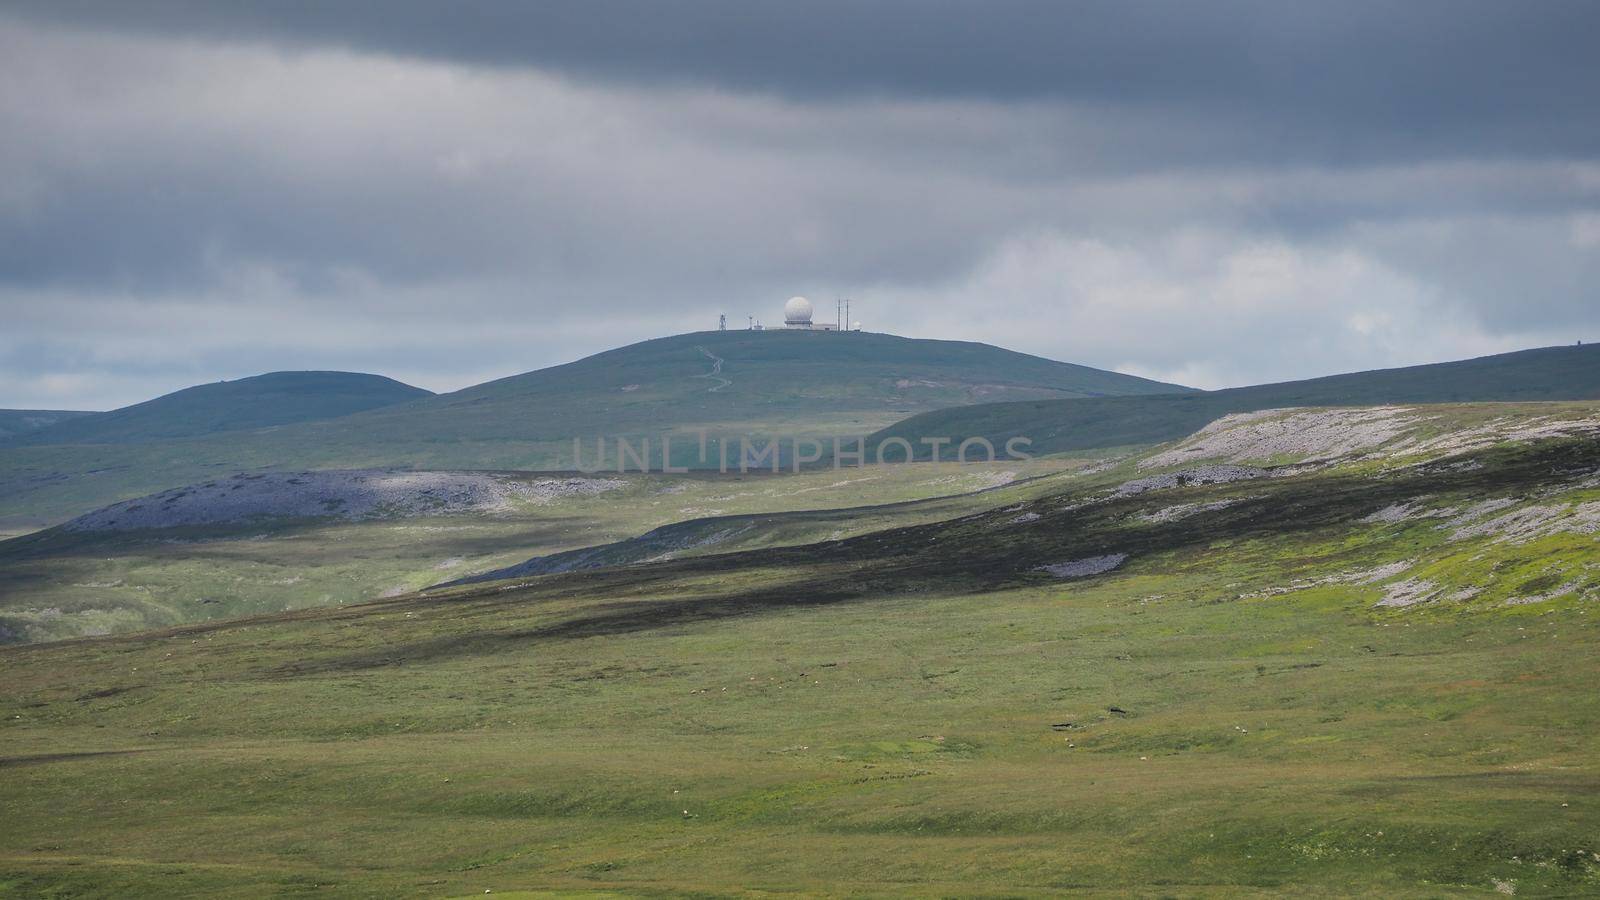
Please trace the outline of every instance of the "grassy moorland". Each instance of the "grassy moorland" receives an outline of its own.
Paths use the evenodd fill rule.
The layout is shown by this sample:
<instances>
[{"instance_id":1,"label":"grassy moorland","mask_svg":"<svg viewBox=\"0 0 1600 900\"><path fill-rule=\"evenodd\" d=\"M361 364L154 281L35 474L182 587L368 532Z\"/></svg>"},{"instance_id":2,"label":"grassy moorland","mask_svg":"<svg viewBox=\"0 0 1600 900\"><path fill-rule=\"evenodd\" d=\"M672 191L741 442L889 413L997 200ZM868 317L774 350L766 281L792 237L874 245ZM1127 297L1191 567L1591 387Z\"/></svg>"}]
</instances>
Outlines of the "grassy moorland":
<instances>
[{"instance_id":1,"label":"grassy moorland","mask_svg":"<svg viewBox=\"0 0 1600 900\"><path fill-rule=\"evenodd\" d=\"M1 889L20 895L225 897L320 891L346 896L453 896L550 892L604 895L1133 893L1165 896L1590 894L1600 889L1600 671L1594 601L1600 597L1600 456L1592 411L1538 407L1283 415L1234 424L1041 495L976 513L825 542L516 580L161 632L0 650Z\"/></svg>"},{"instance_id":2,"label":"grassy moorland","mask_svg":"<svg viewBox=\"0 0 1600 900\"><path fill-rule=\"evenodd\" d=\"M0 441L40 429L75 418L95 414L90 412L77 411L0 409Z\"/></svg>"},{"instance_id":3,"label":"grassy moorland","mask_svg":"<svg viewBox=\"0 0 1600 900\"><path fill-rule=\"evenodd\" d=\"M944 436L957 441L976 436L986 437L998 448L1014 437L1028 437L1032 453L1054 453L1150 444L1177 439L1224 415L1276 408L1420 403L1515 402L1600 399L1600 345L1535 349L1453 362L1337 375L1305 380L1210 391L1160 395L979 403L913 415L870 436L873 447L893 437L907 440L924 459L932 452L919 442L926 436ZM954 443L944 451L947 459L953 455Z\"/></svg>"},{"instance_id":4,"label":"grassy moorland","mask_svg":"<svg viewBox=\"0 0 1600 900\"><path fill-rule=\"evenodd\" d=\"M123 531L78 531L56 528L0 542L0 643L105 634L316 606L347 604L418 589L545 555L629 539L669 523L780 513L804 521L806 511L885 504L881 510L833 511L823 538L911 521L934 521L997 502L967 494L997 485L1070 471L1085 464L1069 460L1035 460L989 465L924 464L776 475L763 472L599 475L614 490L520 501L495 510L386 515L354 521L333 515L314 518L255 518L244 522ZM806 542L816 531L796 525L785 531L789 543ZM536 482L542 477L529 473L501 473L509 479ZM999 496L1043 490L1030 481Z\"/></svg>"},{"instance_id":5,"label":"grassy moorland","mask_svg":"<svg viewBox=\"0 0 1600 900\"><path fill-rule=\"evenodd\" d=\"M348 372L300 371L280 372L195 386L113 411L68 417L44 427L22 433L11 440L20 444L123 444L200 436L218 432L260 428L332 418L431 396L431 392L381 376Z\"/></svg>"},{"instance_id":6,"label":"grassy moorland","mask_svg":"<svg viewBox=\"0 0 1600 900\"><path fill-rule=\"evenodd\" d=\"M267 423L217 431L214 417L169 403L131 423L103 418L140 412L141 406L57 426L55 444L41 431L21 446L0 447L0 526L11 523L52 524L101 505L234 472L271 469L376 467L565 470L575 468L573 439L650 439L658 455L662 434L677 435L674 464L715 468L716 456L700 461L694 439L701 431L734 441L738 436L864 435L914 413L984 400L1083 397L1182 390L1174 386L967 342L917 340L881 334L729 331L692 333L653 340L462 390L315 421ZM96 429L101 438L128 437L111 444L73 431Z\"/></svg>"}]
</instances>

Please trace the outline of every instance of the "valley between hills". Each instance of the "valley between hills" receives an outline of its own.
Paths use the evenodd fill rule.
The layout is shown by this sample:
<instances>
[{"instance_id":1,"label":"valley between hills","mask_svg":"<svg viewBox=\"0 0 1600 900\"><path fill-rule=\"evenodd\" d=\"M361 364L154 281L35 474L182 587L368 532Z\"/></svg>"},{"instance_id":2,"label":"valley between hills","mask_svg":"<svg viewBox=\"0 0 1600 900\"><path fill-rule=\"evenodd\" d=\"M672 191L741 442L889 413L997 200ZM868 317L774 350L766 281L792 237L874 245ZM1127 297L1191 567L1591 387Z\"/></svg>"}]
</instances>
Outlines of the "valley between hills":
<instances>
[{"instance_id":1,"label":"valley between hills","mask_svg":"<svg viewBox=\"0 0 1600 900\"><path fill-rule=\"evenodd\" d=\"M631 407L646 380L625 360L575 372L619 398L610 406L510 387L407 399L302 422L186 434L124 416L93 444L93 415L42 426L4 449L15 519L49 514L0 546L0 804L0 892L24 896L257 896L322 891L344 896L727 896L757 893L894 895L1117 893L1181 896L1587 894L1600 889L1600 701L1589 687L1600 674L1600 400L1590 359L1562 348L1471 362L1473 377L1431 366L1221 395L1112 379L962 348L1011 370L947 359L943 373L863 375L848 392L781 392L805 367L778 344L770 372L729 345L713 381L701 336L684 336L654 391L678 399ZM809 435L846 425L919 436L918 418L965 419L971 433L1002 437L1040 426L1034 459L751 472L577 472L486 464L548 435L513 431L503 403L540 409L625 433L721 422L731 434L800 422ZM126 450L127 470L102 483L66 462ZM974 406L979 391L999 385L1053 396ZM42 459L59 467L55 487L16 488ZM50 444L49 429L71 427L77 444ZM407 457L428 438L438 456Z\"/></svg>"}]
</instances>

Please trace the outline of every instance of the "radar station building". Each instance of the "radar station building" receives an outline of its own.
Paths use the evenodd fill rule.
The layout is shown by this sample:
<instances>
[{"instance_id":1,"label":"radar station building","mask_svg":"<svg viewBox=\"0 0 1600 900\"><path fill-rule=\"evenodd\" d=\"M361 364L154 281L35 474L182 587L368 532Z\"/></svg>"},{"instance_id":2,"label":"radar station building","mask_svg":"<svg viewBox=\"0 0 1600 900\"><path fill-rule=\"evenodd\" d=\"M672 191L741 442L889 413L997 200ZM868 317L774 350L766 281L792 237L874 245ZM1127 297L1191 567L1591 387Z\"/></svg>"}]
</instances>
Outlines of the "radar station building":
<instances>
[{"instance_id":1,"label":"radar station building","mask_svg":"<svg viewBox=\"0 0 1600 900\"><path fill-rule=\"evenodd\" d=\"M814 311L811 303L804 297L797 296L789 299L784 307L785 327L789 329L824 331L832 331L840 329L837 324L829 323L817 323L813 322Z\"/></svg>"},{"instance_id":2,"label":"radar station building","mask_svg":"<svg viewBox=\"0 0 1600 900\"><path fill-rule=\"evenodd\" d=\"M814 307L806 297L793 296L784 305L784 329L826 332L858 332L862 330L861 322L851 323L849 318L850 300L843 297L836 302L836 322L831 323L814 321ZM770 329L754 316L750 316L748 328L753 331L764 331ZM719 330L727 330L726 315L721 315L718 324Z\"/></svg>"}]
</instances>

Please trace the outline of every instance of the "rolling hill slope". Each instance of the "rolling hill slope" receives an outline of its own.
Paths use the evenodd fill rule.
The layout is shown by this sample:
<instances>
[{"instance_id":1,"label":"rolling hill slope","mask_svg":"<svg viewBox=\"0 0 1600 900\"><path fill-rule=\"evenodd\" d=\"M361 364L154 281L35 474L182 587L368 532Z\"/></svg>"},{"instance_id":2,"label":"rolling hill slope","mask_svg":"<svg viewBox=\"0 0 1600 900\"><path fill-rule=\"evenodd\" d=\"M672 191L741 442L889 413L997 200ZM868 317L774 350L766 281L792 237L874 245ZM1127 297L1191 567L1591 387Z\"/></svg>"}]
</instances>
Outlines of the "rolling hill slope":
<instances>
[{"instance_id":1,"label":"rolling hill slope","mask_svg":"<svg viewBox=\"0 0 1600 900\"><path fill-rule=\"evenodd\" d=\"M431 392L378 375L323 371L297 371L272 373L191 387L144 402L108 412L77 416L17 436L13 441L35 445L133 443L203 436L221 432L251 429L332 418L430 396Z\"/></svg>"},{"instance_id":2,"label":"rolling hill slope","mask_svg":"<svg viewBox=\"0 0 1600 900\"><path fill-rule=\"evenodd\" d=\"M67 420L96 414L92 412L84 411L2 409L0 413L0 441L48 427Z\"/></svg>"},{"instance_id":3,"label":"rolling hill slope","mask_svg":"<svg viewBox=\"0 0 1600 900\"><path fill-rule=\"evenodd\" d=\"M846 473L810 471L786 475L694 473L573 476L563 474L339 471L240 474L106 507L62 526L0 543L0 644L122 632L307 607L357 602L437 584L441 580L517 564L532 555L598 546L696 517L884 504L961 494L1013 479L1084 467L1081 461L1039 460L1022 464L893 466ZM861 531L879 520L859 513L850 526ZM922 519L954 516L940 508L922 512Z\"/></svg>"},{"instance_id":4,"label":"rolling hill slope","mask_svg":"<svg viewBox=\"0 0 1600 900\"><path fill-rule=\"evenodd\" d=\"M1087 498L1097 489L1112 496L1130 496L1173 483L1212 479L1220 483L1340 468L1365 472L1375 466L1394 471L1407 470L1448 457L1504 444L1575 438L1600 439L1600 402L1439 404L1409 408L1304 408L1227 416L1180 441L1162 445L1121 460L1080 461L1078 470L1067 469L954 497L912 500L879 506L712 516L678 521L625 540L542 555L496 571L482 572L441 585L466 584L820 542L921 523L950 520L975 511L1015 505L1019 518L1030 501L1069 489ZM900 466L868 467L859 471L896 471Z\"/></svg>"},{"instance_id":5,"label":"rolling hill slope","mask_svg":"<svg viewBox=\"0 0 1600 900\"><path fill-rule=\"evenodd\" d=\"M635 344L573 362L403 404L261 431L233 431L119 445L45 445L81 431L35 436L24 446L0 449L0 514L52 523L108 503L231 473L255 469L400 467L557 470L574 468L573 438L649 437L657 468L661 434L679 434L677 465L700 465L690 436L702 429L714 435L866 434L914 413L995 398L1033 399L1174 391L1173 386L972 343L908 339L882 334L730 331L679 335Z\"/></svg>"},{"instance_id":6,"label":"rolling hill slope","mask_svg":"<svg viewBox=\"0 0 1600 900\"><path fill-rule=\"evenodd\" d=\"M344 896L526 896L522 891L635 896L832 895L1591 896L1600 890L1600 629L1592 614L1599 599L1600 449L1593 432L1493 443L1484 423L1518 424L1505 411L1459 410L1376 467L1346 461L1220 480L1138 477L1136 486L1064 482L1045 494L939 521L915 521L844 539L561 574L134 635L0 649L1 888L23 896L255 896L319 890ZM1297 413L1231 424L1227 451L1276 457ZM1342 435L1409 413L1346 410ZM1412 464L1416 449L1460 455ZM1310 458L1352 449L1308 443Z\"/></svg>"},{"instance_id":7,"label":"rolling hill slope","mask_svg":"<svg viewBox=\"0 0 1600 900\"><path fill-rule=\"evenodd\" d=\"M1397 403L1433 403L1578 400L1600 398L1600 345L1534 349L1455 362L1328 376L1315 379L1221 390L1152 396L986 403L916 415L872 435L873 444L895 436L910 441L926 459L927 449L918 442L929 435L957 440L983 435L999 447L1012 437L1028 437L1035 454L1158 443L1181 437L1224 415L1267 409L1307 406L1350 406Z\"/></svg>"},{"instance_id":8,"label":"rolling hill slope","mask_svg":"<svg viewBox=\"0 0 1600 900\"><path fill-rule=\"evenodd\" d=\"M699 425L769 428L876 422L917 412L998 399L1027 399L1167 393L1184 388L974 343L913 339L875 333L823 333L775 330L690 333L645 341L561 365L477 385L400 409L374 411L339 423L354 440L403 440L422 434L452 440L541 440L682 430Z\"/></svg>"}]
</instances>

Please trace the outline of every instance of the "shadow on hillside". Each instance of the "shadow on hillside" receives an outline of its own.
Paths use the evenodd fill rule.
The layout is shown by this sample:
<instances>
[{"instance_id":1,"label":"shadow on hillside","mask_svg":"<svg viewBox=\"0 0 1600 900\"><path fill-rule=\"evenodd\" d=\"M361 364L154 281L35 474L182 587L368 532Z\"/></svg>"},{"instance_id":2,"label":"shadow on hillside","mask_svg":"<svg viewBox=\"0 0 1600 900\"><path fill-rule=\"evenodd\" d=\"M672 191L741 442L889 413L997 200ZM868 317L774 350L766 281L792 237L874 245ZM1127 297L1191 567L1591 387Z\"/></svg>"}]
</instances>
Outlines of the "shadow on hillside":
<instances>
[{"instance_id":1,"label":"shadow on hillside","mask_svg":"<svg viewBox=\"0 0 1600 900\"><path fill-rule=\"evenodd\" d=\"M1368 477L1307 475L1153 492L1074 509L1062 508L1059 495L1028 504L1041 517L1025 526L1007 527L1021 511L1016 507L950 521L902 528L824 544L708 556L623 568L549 576L523 587L487 586L439 596L406 599L412 609L440 616L442 605L490 611L560 600L671 587L685 578L745 574L758 567L767 579L793 573L784 583L678 598L596 603L551 624L500 631L483 631L389 644L381 651L309 660L276 669L277 674L293 675L441 661L455 657L501 652L544 641L582 639L692 626L776 611L927 593L944 596L1061 583L1035 569L1044 564L1110 552L1127 553L1135 561L1155 554L1204 548L1222 540L1293 536L1351 524L1380 508L1424 495L1457 492L1515 494L1600 467L1600 443L1569 439L1470 455L1479 468L1435 464ZM1240 496L1240 503L1214 513L1158 524L1139 523L1137 514L1206 496L1215 497L1220 490Z\"/></svg>"}]
</instances>

